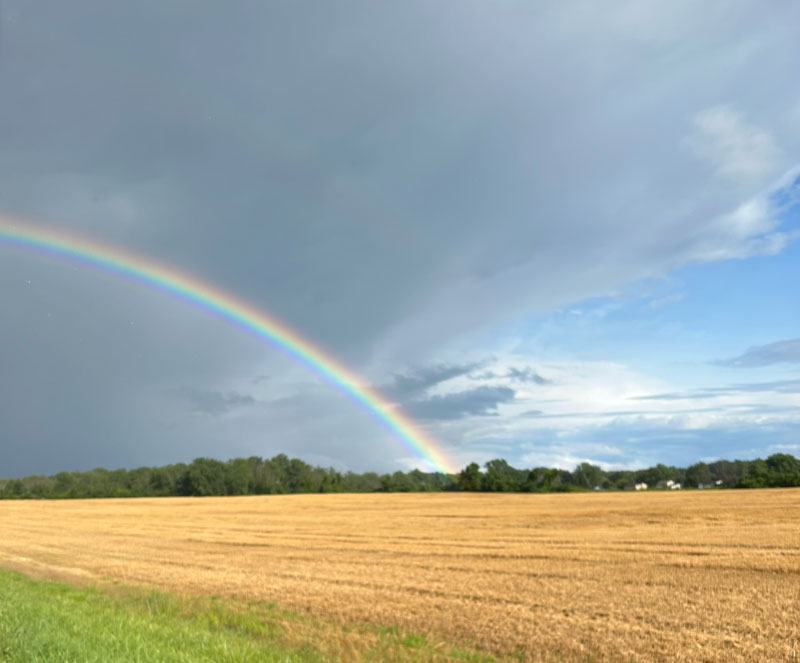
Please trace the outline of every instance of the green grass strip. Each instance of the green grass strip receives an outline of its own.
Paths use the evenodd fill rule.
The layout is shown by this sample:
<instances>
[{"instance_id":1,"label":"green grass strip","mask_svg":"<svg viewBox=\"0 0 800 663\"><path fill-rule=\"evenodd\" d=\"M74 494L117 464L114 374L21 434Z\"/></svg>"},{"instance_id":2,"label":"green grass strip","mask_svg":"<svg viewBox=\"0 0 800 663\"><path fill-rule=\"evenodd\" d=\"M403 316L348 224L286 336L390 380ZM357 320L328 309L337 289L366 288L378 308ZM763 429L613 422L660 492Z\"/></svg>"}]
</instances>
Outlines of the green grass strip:
<instances>
[{"instance_id":1,"label":"green grass strip","mask_svg":"<svg viewBox=\"0 0 800 663\"><path fill-rule=\"evenodd\" d=\"M289 651L265 639L270 629L250 624L244 616L237 625L234 613L227 615L209 608L186 614L182 600L162 593L115 595L96 589L33 580L19 574L0 570L0 661L11 663L158 663L162 662L267 663L288 663L325 660L316 651Z\"/></svg>"},{"instance_id":2,"label":"green grass strip","mask_svg":"<svg viewBox=\"0 0 800 663\"><path fill-rule=\"evenodd\" d=\"M0 663L179 663L183 662L234 663L318 663L343 660L372 663L491 663L499 660L484 653L432 643L425 636L405 633L397 628L368 625L333 625L260 601L247 601L214 597L182 597L162 592L111 584L99 587L76 586L33 579L12 571L0 569Z\"/></svg>"}]
</instances>

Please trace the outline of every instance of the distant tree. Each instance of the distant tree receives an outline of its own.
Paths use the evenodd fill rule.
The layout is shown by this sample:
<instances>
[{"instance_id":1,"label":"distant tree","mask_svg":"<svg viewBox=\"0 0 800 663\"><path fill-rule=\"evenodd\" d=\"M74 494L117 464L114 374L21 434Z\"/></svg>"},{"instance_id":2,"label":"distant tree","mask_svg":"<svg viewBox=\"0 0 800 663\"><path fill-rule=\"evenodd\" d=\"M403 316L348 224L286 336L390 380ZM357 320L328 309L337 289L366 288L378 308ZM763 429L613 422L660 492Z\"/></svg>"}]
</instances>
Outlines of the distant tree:
<instances>
[{"instance_id":1,"label":"distant tree","mask_svg":"<svg viewBox=\"0 0 800 663\"><path fill-rule=\"evenodd\" d=\"M33 498L53 498L54 482L52 478L40 475L32 475L23 480L26 488L26 492Z\"/></svg>"},{"instance_id":2,"label":"distant tree","mask_svg":"<svg viewBox=\"0 0 800 663\"><path fill-rule=\"evenodd\" d=\"M527 473L512 467L504 459L495 459L487 462L485 465L486 470L481 483L481 489L485 491L496 492L512 492L521 490L527 477Z\"/></svg>"},{"instance_id":3,"label":"distant tree","mask_svg":"<svg viewBox=\"0 0 800 663\"><path fill-rule=\"evenodd\" d=\"M325 493L342 492L343 488L343 479L341 473L333 468L329 468L326 470L321 470L319 479L317 482L318 488L318 492Z\"/></svg>"},{"instance_id":4,"label":"distant tree","mask_svg":"<svg viewBox=\"0 0 800 663\"><path fill-rule=\"evenodd\" d=\"M562 483L563 472L556 468L551 468L546 472L543 483L543 489L549 492L552 491L559 491L563 489Z\"/></svg>"},{"instance_id":5,"label":"distant tree","mask_svg":"<svg viewBox=\"0 0 800 663\"><path fill-rule=\"evenodd\" d=\"M460 491L477 491L481 490L482 476L479 465L476 463L471 463L459 473L457 483Z\"/></svg>"},{"instance_id":6,"label":"distant tree","mask_svg":"<svg viewBox=\"0 0 800 663\"><path fill-rule=\"evenodd\" d=\"M711 475L711 480L714 481L721 480L725 486L733 486L737 482L739 478L736 474L736 469L734 464L726 460L719 460L708 464L708 468Z\"/></svg>"},{"instance_id":7,"label":"distant tree","mask_svg":"<svg viewBox=\"0 0 800 663\"><path fill-rule=\"evenodd\" d=\"M18 479L14 479L6 482L4 488L4 496L12 499L24 497L26 493L25 486L22 480Z\"/></svg>"},{"instance_id":8,"label":"distant tree","mask_svg":"<svg viewBox=\"0 0 800 663\"><path fill-rule=\"evenodd\" d=\"M81 472L61 472L52 476L33 475L19 479L0 479L0 498L62 498L191 495L277 494L311 492L340 492L482 490L491 491L558 492L591 488L599 484L605 488L623 489L637 480L654 485L664 479L673 479L689 486L721 479L726 486L742 488L800 486L800 460L788 454L778 453L765 459L725 461L720 460L710 464L697 463L687 468L678 468L661 464L642 470L617 470L604 473L600 468L589 463L580 463L573 472L555 468L539 467L528 470L513 468L505 459L495 459L486 463L484 473L478 464L472 462L458 474L428 473L417 469L380 476L374 472L342 474L332 468L315 467L281 453L268 461L256 456L224 462L207 458L198 458L188 465L180 463L158 467L141 467L130 470L97 468Z\"/></svg>"},{"instance_id":9,"label":"distant tree","mask_svg":"<svg viewBox=\"0 0 800 663\"><path fill-rule=\"evenodd\" d=\"M453 491L458 489L457 482L457 476L455 475L437 472L428 475L428 480L433 490L444 491Z\"/></svg>"},{"instance_id":10,"label":"distant tree","mask_svg":"<svg viewBox=\"0 0 800 663\"><path fill-rule=\"evenodd\" d=\"M800 472L800 460L788 454L782 453L777 453L768 457L765 462L769 471L779 474L792 476Z\"/></svg>"},{"instance_id":11,"label":"distant tree","mask_svg":"<svg viewBox=\"0 0 800 663\"><path fill-rule=\"evenodd\" d=\"M127 472L124 478L125 487L129 490L132 495L139 497L148 496L152 494L152 489L151 485L153 472L151 468L147 467L140 467Z\"/></svg>"},{"instance_id":12,"label":"distant tree","mask_svg":"<svg viewBox=\"0 0 800 663\"><path fill-rule=\"evenodd\" d=\"M671 466L667 466L663 464L657 464L657 465L646 469L636 471L635 476L637 482L644 482L651 486L656 485L659 481L676 480L677 476L677 469Z\"/></svg>"},{"instance_id":13,"label":"distant tree","mask_svg":"<svg viewBox=\"0 0 800 663\"><path fill-rule=\"evenodd\" d=\"M736 477L736 484L738 484L743 478L747 476L750 470L750 461L737 460L733 461L734 472Z\"/></svg>"},{"instance_id":14,"label":"distant tree","mask_svg":"<svg viewBox=\"0 0 800 663\"><path fill-rule=\"evenodd\" d=\"M287 474L287 484L288 492L293 493L301 493L316 492L311 466L300 459L294 458L290 460L286 470Z\"/></svg>"},{"instance_id":15,"label":"distant tree","mask_svg":"<svg viewBox=\"0 0 800 663\"><path fill-rule=\"evenodd\" d=\"M622 490L627 486L635 482L634 472L629 470L614 470L607 473L608 480L612 488Z\"/></svg>"},{"instance_id":16,"label":"distant tree","mask_svg":"<svg viewBox=\"0 0 800 663\"><path fill-rule=\"evenodd\" d=\"M204 496L223 495L227 494L226 480L226 465L220 461L208 458L197 458L187 467L179 482L178 489L181 495L190 496Z\"/></svg>"},{"instance_id":17,"label":"distant tree","mask_svg":"<svg viewBox=\"0 0 800 663\"><path fill-rule=\"evenodd\" d=\"M362 474L358 474L353 472L347 472L342 478L342 490L346 492L374 492L379 490L381 485L380 476L374 472L367 472Z\"/></svg>"},{"instance_id":18,"label":"distant tree","mask_svg":"<svg viewBox=\"0 0 800 663\"><path fill-rule=\"evenodd\" d=\"M54 490L55 497L69 497L75 483L75 478L73 474L65 472L59 472L54 477L55 481Z\"/></svg>"},{"instance_id":19,"label":"distant tree","mask_svg":"<svg viewBox=\"0 0 800 663\"><path fill-rule=\"evenodd\" d=\"M685 483L689 486L697 487L701 484L707 484L711 483L711 473L707 464L703 462L699 462L686 468L686 476Z\"/></svg>"},{"instance_id":20,"label":"distant tree","mask_svg":"<svg viewBox=\"0 0 800 663\"><path fill-rule=\"evenodd\" d=\"M577 486L588 489L591 489L602 484L605 477L603 471L600 467L587 462L581 462L575 469L572 474L574 483Z\"/></svg>"},{"instance_id":21,"label":"distant tree","mask_svg":"<svg viewBox=\"0 0 800 663\"><path fill-rule=\"evenodd\" d=\"M765 460L759 458L752 461L748 461L746 473L741 477L737 485L746 488L760 488L768 486L770 470Z\"/></svg>"},{"instance_id":22,"label":"distant tree","mask_svg":"<svg viewBox=\"0 0 800 663\"><path fill-rule=\"evenodd\" d=\"M252 494L254 481L250 462L247 459L239 458L228 461L225 467L225 494L230 495L245 495Z\"/></svg>"},{"instance_id":23,"label":"distant tree","mask_svg":"<svg viewBox=\"0 0 800 663\"><path fill-rule=\"evenodd\" d=\"M253 492L256 494L279 494L285 492L284 483L278 470L272 460L264 460L252 456L249 460L253 482Z\"/></svg>"},{"instance_id":24,"label":"distant tree","mask_svg":"<svg viewBox=\"0 0 800 663\"><path fill-rule=\"evenodd\" d=\"M548 468L534 468L529 470L526 478L521 489L525 492L539 492L542 490L542 486L544 479L544 475Z\"/></svg>"},{"instance_id":25,"label":"distant tree","mask_svg":"<svg viewBox=\"0 0 800 663\"><path fill-rule=\"evenodd\" d=\"M557 470L558 474L558 481L553 483L551 486L551 490L558 492L565 492L570 490L570 486L575 486L575 480L571 472L567 470Z\"/></svg>"},{"instance_id":26,"label":"distant tree","mask_svg":"<svg viewBox=\"0 0 800 663\"><path fill-rule=\"evenodd\" d=\"M386 474L381 476L381 485L379 490L383 492L414 492L414 486L408 475L407 475L401 471L397 471L392 474Z\"/></svg>"}]
</instances>

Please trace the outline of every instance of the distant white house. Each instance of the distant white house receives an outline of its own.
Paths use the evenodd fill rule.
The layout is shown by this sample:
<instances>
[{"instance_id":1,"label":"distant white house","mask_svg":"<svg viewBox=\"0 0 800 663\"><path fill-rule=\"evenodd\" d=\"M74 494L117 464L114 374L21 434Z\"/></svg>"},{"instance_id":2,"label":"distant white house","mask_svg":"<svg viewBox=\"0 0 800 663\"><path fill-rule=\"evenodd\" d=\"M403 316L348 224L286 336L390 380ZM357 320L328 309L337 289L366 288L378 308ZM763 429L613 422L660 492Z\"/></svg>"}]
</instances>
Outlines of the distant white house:
<instances>
[{"instance_id":1,"label":"distant white house","mask_svg":"<svg viewBox=\"0 0 800 663\"><path fill-rule=\"evenodd\" d=\"M674 480L661 480L656 484L655 489L672 489L675 484Z\"/></svg>"},{"instance_id":2,"label":"distant white house","mask_svg":"<svg viewBox=\"0 0 800 663\"><path fill-rule=\"evenodd\" d=\"M682 488L681 484L679 483L671 482L671 484L669 487L670 490L681 490Z\"/></svg>"},{"instance_id":3,"label":"distant white house","mask_svg":"<svg viewBox=\"0 0 800 663\"><path fill-rule=\"evenodd\" d=\"M634 487L637 491L643 490L647 490L648 488L648 484L644 482L639 482L641 483L636 483Z\"/></svg>"}]
</instances>

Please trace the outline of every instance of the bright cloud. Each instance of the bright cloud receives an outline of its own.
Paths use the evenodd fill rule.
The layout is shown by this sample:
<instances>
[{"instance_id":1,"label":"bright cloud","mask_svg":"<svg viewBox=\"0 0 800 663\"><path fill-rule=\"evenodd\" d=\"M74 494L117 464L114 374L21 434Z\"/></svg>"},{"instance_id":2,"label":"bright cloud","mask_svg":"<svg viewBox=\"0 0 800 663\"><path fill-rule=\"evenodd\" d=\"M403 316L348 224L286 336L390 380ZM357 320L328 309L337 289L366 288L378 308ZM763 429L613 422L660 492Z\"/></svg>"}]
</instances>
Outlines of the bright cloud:
<instances>
[{"instance_id":1,"label":"bright cloud","mask_svg":"<svg viewBox=\"0 0 800 663\"><path fill-rule=\"evenodd\" d=\"M736 180L759 180L774 174L780 158L780 153L771 135L766 131L746 122L733 107L725 105L705 109L694 116L695 131L691 138L690 143L698 157L706 161L721 175Z\"/></svg>"}]
</instances>

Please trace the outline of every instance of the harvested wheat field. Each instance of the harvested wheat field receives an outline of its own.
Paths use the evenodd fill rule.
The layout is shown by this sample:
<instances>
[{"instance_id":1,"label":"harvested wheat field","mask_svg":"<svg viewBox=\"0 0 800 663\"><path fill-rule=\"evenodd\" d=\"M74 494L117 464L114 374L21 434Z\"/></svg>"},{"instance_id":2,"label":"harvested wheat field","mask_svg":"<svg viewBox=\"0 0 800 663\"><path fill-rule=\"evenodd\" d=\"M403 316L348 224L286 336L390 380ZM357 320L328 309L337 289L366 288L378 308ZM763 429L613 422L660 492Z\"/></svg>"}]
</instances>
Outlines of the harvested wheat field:
<instances>
[{"instance_id":1,"label":"harvested wheat field","mask_svg":"<svg viewBox=\"0 0 800 663\"><path fill-rule=\"evenodd\" d=\"M498 654L515 653L521 660L612 661L794 661L800 653L800 489L782 490L540 495L444 494L310 495L226 498L0 502L0 564L35 574L149 585L174 591L264 599L333 620L395 625L452 643L474 646Z\"/></svg>"}]
</instances>

